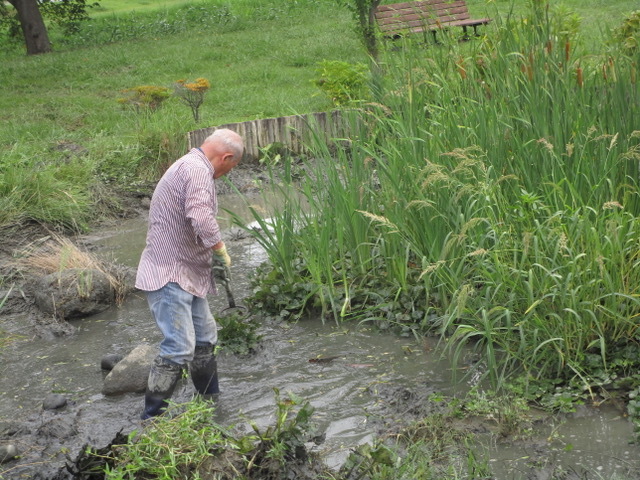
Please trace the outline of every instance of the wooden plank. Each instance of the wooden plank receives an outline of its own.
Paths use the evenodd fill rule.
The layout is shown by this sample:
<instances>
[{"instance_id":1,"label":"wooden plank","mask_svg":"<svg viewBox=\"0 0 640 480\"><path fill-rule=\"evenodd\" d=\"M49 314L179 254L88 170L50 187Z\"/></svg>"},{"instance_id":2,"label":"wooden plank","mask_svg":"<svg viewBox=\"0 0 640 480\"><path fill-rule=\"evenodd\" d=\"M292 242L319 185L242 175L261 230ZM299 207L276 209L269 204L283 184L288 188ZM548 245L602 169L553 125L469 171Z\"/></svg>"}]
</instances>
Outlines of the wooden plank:
<instances>
[{"instance_id":1,"label":"wooden plank","mask_svg":"<svg viewBox=\"0 0 640 480\"><path fill-rule=\"evenodd\" d=\"M386 18L378 22L381 28L388 26L395 26L418 21L430 24L436 23L438 21L449 21L446 19L462 20L470 18L468 11L461 9L454 9L446 12L440 12L438 16L432 15L417 14L415 13L407 15L402 17Z\"/></svg>"},{"instance_id":2,"label":"wooden plank","mask_svg":"<svg viewBox=\"0 0 640 480\"><path fill-rule=\"evenodd\" d=\"M393 11L389 11L383 16L376 16L380 29L384 32L392 30L396 31L400 29L412 28L422 26L426 29L431 25L436 25L440 23L468 19L470 16L464 2L459 1L438 10L419 11L415 8L407 9L400 15Z\"/></svg>"},{"instance_id":3,"label":"wooden plank","mask_svg":"<svg viewBox=\"0 0 640 480\"><path fill-rule=\"evenodd\" d=\"M466 8L466 2L463 0L456 0L445 2L440 0L424 1L416 0L418 1L383 5L381 5L376 8L376 13L387 14L392 12L415 11L415 10L422 11L438 10L461 6Z\"/></svg>"},{"instance_id":4,"label":"wooden plank","mask_svg":"<svg viewBox=\"0 0 640 480\"><path fill-rule=\"evenodd\" d=\"M455 5L450 7L444 8L425 10L411 9L400 11L390 11L383 14L376 14L375 17L378 22L394 22L392 21L401 22L407 18L416 17L427 18L431 17L433 18L445 15L451 12L455 13L468 14L468 9L463 5Z\"/></svg>"},{"instance_id":5,"label":"wooden plank","mask_svg":"<svg viewBox=\"0 0 640 480\"><path fill-rule=\"evenodd\" d=\"M442 5L440 4L448 5L452 3L458 3L457 0L452 1L442 0L415 0L417 1L394 3L395 4L379 5L376 10L383 12L387 10L396 10L400 9L416 7L420 8L423 6Z\"/></svg>"},{"instance_id":6,"label":"wooden plank","mask_svg":"<svg viewBox=\"0 0 640 480\"><path fill-rule=\"evenodd\" d=\"M400 16L401 15L392 15L390 12L384 16L376 16L377 21L382 24L393 23L401 23L408 20L420 19L438 18L445 15L451 15L453 14L470 16L467 8L462 6L434 11L423 11L409 10Z\"/></svg>"},{"instance_id":7,"label":"wooden plank","mask_svg":"<svg viewBox=\"0 0 640 480\"><path fill-rule=\"evenodd\" d=\"M348 137L349 128L340 111L332 111L254 120L227 124L195 130L188 133L188 140L189 148L193 148L202 144L208 135L218 128L228 128L236 132L243 137L245 148L245 158L252 160L260 159L260 149L279 142L286 149L295 154L306 153L306 143L312 135L321 135L329 145L337 138Z\"/></svg>"},{"instance_id":8,"label":"wooden plank","mask_svg":"<svg viewBox=\"0 0 640 480\"><path fill-rule=\"evenodd\" d=\"M378 26L385 36L394 36L409 32L414 33L425 31L432 31L453 26L475 26L489 23L491 20L487 18L477 19L471 18L464 0L447 1L443 0L417 0L412 2L405 2L379 6L374 13Z\"/></svg>"}]
</instances>

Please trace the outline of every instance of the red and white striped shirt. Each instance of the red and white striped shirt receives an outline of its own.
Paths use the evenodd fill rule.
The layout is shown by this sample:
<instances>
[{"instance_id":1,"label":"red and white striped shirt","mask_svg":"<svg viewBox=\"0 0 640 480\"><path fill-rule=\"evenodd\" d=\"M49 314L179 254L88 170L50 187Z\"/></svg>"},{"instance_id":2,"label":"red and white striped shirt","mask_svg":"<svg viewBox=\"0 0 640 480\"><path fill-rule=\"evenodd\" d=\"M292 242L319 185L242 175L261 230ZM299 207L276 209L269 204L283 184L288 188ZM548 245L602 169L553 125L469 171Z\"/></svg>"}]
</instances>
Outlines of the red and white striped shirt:
<instances>
[{"instance_id":1,"label":"red and white striped shirt","mask_svg":"<svg viewBox=\"0 0 640 480\"><path fill-rule=\"evenodd\" d=\"M151 200L146 245L142 253L137 272L136 287L144 291L158 290L170 282L177 282L182 289L196 296L203 298L209 293L217 293L211 275L212 246L218 243L221 239L220 229L216 219L218 208L213 174L214 168L201 150L195 148L176 161L165 173L157 185Z\"/></svg>"}]
</instances>

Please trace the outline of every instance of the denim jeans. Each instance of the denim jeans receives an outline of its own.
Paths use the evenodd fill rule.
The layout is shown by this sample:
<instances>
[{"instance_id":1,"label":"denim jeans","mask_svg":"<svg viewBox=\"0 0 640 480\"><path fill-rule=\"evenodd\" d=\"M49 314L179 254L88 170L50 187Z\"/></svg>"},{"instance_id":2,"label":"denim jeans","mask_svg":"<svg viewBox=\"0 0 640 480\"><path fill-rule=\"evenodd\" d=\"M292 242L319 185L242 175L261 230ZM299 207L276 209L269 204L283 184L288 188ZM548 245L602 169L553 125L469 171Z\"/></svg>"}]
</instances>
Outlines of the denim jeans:
<instances>
[{"instance_id":1,"label":"denim jeans","mask_svg":"<svg viewBox=\"0 0 640 480\"><path fill-rule=\"evenodd\" d=\"M195 346L214 346L217 342L217 326L209 307L207 299L195 296L185 291L176 283L170 282L159 290L147 292L147 299L152 315L164 337L160 344L159 357L179 365L184 365L193 360Z\"/></svg>"}]
</instances>

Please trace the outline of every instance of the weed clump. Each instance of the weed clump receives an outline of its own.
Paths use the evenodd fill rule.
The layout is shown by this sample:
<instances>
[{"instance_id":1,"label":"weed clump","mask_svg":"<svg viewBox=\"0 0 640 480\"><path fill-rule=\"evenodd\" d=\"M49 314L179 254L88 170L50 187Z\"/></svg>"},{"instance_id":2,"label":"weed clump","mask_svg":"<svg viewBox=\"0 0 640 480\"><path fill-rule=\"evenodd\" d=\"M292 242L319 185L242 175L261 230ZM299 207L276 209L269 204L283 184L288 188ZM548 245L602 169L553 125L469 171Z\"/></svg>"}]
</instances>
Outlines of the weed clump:
<instances>
[{"instance_id":1,"label":"weed clump","mask_svg":"<svg viewBox=\"0 0 640 480\"><path fill-rule=\"evenodd\" d=\"M168 88L164 87L149 85L142 85L123 90L123 92L129 96L117 100L122 104L132 107L137 113L148 111L152 112L158 110L165 100L166 101L170 96L170 91Z\"/></svg>"},{"instance_id":2,"label":"weed clump","mask_svg":"<svg viewBox=\"0 0 640 480\"><path fill-rule=\"evenodd\" d=\"M233 429L224 427L212 421L215 411L213 404L206 400L197 398L185 405L172 404L165 414L157 418L142 430L132 432L124 444L112 446L110 452L92 452L102 462L106 480L117 480L125 478L152 478L156 479L193 478L215 478L221 480L242 478L249 479L274 480L285 478L314 479L327 470L320 461L306 450L305 445L312 437L314 426L311 420L313 409L309 403L292 394L285 398L281 397L278 390L274 388L276 405L276 424L262 430L252 421L253 433L246 435L234 434Z\"/></svg>"}]
</instances>

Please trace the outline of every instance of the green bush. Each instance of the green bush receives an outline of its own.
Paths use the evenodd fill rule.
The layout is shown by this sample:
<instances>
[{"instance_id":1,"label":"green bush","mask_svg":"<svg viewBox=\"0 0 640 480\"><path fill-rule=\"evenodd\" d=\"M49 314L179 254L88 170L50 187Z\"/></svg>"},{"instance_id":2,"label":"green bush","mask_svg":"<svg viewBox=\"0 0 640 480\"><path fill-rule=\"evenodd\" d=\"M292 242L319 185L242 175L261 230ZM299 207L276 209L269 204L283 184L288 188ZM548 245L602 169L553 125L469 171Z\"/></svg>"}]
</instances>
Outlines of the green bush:
<instances>
[{"instance_id":1,"label":"green bush","mask_svg":"<svg viewBox=\"0 0 640 480\"><path fill-rule=\"evenodd\" d=\"M353 105L361 102L369 97L368 84L368 68L365 64L359 63L354 64L341 61L336 61L324 60L318 64L316 71L319 77L314 80L314 84L319 88L330 98L334 105L339 106Z\"/></svg>"},{"instance_id":2,"label":"green bush","mask_svg":"<svg viewBox=\"0 0 640 480\"><path fill-rule=\"evenodd\" d=\"M142 85L123 90L123 92L126 96L117 100L122 104L131 107L138 113L146 111L155 111L171 96L171 92L167 87L163 87L151 85Z\"/></svg>"},{"instance_id":3,"label":"green bush","mask_svg":"<svg viewBox=\"0 0 640 480\"><path fill-rule=\"evenodd\" d=\"M613 30L612 39L614 43L622 46L624 52L629 55L632 55L638 51L640 47L640 10L633 12L626 17L621 25Z\"/></svg>"}]
</instances>

